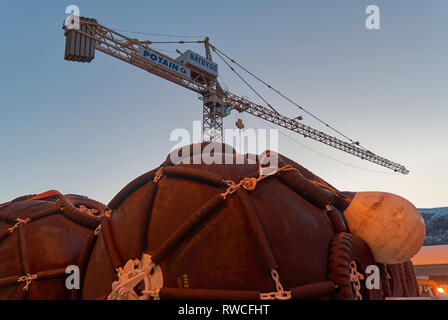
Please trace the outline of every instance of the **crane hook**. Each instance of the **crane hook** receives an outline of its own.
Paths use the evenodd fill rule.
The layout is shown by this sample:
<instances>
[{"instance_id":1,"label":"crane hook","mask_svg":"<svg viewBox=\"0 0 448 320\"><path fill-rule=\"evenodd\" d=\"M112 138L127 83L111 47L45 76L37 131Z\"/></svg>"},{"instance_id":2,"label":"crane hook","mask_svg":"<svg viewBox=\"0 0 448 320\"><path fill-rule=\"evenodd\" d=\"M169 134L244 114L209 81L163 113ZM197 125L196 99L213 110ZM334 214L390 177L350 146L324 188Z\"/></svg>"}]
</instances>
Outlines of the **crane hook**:
<instances>
[{"instance_id":1,"label":"crane hook","mask_svg":"<svg viewBox=\"0 0 448 320\"><path fill-rule=\"evenodd\" d=\"M235 124L239 129L243 129L244 127L244 125L241 118L238 118L238 120Z\"/></svg>"}]
</instances>

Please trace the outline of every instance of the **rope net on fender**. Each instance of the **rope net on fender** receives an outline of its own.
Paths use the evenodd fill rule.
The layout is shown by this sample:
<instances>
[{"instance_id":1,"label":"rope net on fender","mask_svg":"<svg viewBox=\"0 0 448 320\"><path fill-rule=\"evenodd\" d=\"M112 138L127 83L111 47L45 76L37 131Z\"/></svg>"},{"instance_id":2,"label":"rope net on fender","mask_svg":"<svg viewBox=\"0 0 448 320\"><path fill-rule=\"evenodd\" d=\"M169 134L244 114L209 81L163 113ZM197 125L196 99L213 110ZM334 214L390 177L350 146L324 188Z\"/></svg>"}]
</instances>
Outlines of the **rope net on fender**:
<instances>
[{"instance_id":1,"label":"rope net on fender","mask_svg":"<svg viewBox=\"0 0 448 320\"><path fill-rule=\"evenodd\" d=\"M147 254L143 254L141 260L137 259L128 260L125 266L116 268L118 279L112 285L113 289L107 298L110 299L160 299L159 292L163 291L163 278L162 271L159 264L169 253L174 251L186 238L186 237L197 225L200 222L207 218L217 207L221 201L225 200L241 188L250 191L254 191L258 183L265 179L283 172L287 172L291 171L296 172L302 177L317 186L326 189L336 196L344 196L333 188L325 184L315 180L309 179L298 169L289 164L281 167L275 166L262 166L269 154L265 154L259 162L257 177L251 176L243 178L240 182L236 183L232 180L221 179L221 182L226 188L225 192L220 193L215 197L211 199L178 228L159 248L152 257ZM268 265L275 268L269 269L270 275L274 282L276 291L265 293L256 293L260 300L271 299L283 300L290 299L293 297L292 291L285 291L281 283L274 256L268 257L272 253L268 242L266 245L262 240L261 245L265 247L265 252L271 252L267 254ZM164 168L168 169L171 167L161 167L156 171L153 182L157 184L164 175ZM321 295L330 294L335 287L333 283L329 285L325 282L326 288L322 291ZM140 295L134 290L135 286L144 280L145 288ZM256 227L259 238L265 237L264 230ZM184 178L196 180L191 173L183 174ZM177 169L176 174L182 174L183 167ZM157 268L157 280L153 280L154 272ZM178 291L182 289L167 288L168 291ZM190 289L190 291L200 291L203 289ZM323 285L320 283L307 285L309 286L318 285ZM298 286L294 291L301 290ZM200 178L198 181L204 183ZM276 153L275 157L280 158ZM103 237L108 237L104 233Z\"/></svg>"}]
</instances>

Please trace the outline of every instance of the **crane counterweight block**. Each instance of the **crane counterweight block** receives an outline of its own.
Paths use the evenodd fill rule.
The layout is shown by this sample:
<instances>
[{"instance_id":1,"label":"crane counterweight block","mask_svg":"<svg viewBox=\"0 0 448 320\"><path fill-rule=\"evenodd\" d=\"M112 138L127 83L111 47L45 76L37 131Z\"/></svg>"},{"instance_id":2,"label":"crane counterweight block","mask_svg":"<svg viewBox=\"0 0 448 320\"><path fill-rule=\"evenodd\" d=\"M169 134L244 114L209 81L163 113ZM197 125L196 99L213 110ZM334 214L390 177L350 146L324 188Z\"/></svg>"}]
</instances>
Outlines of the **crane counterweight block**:
<instances>
[{"instance_id":1,"label":"crane counterweight block","mask_svg":"<svg viewBox=\"0 0 448 320\"><path fill-rule=\"evenodd\" d=\"M95 38L97 26L96 27L97 20L83 17L80 17L80 21L78 29L64 27L66 40L65 49L64 59L69 61L84 62L90 62L94 59L95 55L95 51L96 43ZM91 38L83 34L85 34L92 36Z\"/></svg>"}]
</instances>

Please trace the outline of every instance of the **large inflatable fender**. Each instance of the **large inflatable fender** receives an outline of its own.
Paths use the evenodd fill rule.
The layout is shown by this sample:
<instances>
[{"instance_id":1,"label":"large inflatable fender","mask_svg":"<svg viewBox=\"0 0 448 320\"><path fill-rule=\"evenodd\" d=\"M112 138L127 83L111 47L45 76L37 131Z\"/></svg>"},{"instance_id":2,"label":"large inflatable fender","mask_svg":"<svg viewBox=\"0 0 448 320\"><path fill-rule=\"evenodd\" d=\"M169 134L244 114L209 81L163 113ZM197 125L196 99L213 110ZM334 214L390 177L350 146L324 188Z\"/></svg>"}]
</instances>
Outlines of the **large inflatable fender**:
<instances>
[{"instance_id":1,"label":"large inflatable fender","mask_svg":"<svg viewBox=\"0 0 448 320\"><path fill-rule=\"evenodd\" d=\"M425 237L425 225L422 216L416 207L409 201L397 195L383 192L358 192L353 195L352 200L343 212L351 233L363 239L369 246L376 261L380 263L389 264L395 264L404 262L413 257L420 249L423 244Z\"/></svg>"}]
</instances>

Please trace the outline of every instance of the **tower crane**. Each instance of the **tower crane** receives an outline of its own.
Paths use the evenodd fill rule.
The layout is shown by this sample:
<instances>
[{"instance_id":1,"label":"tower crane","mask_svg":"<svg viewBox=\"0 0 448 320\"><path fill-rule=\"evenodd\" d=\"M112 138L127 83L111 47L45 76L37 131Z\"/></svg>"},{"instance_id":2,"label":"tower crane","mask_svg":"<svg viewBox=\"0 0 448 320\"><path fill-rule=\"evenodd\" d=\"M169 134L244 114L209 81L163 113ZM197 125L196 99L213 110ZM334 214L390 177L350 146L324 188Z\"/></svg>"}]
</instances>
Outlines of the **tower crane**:
<instances>
[{"instance_id":1,"label":"tower crane","mask_svg":"<svg viewBox=\"0 0 448 320\"><path fill-rule=\"evenodd\" d=\"M64 34L66 38L65 59L70 61L89 62L95 57L95 50L99 51L128 63L197 93L202 101L203 108L202 137L204 141L222 141L223 133L223 118L230 114L232 110L247 113L332 147L403 174L410 172L402 165L377 155L359 145L359 142L347 142L325 133L279 113L263 99L267 103L268 107L261 105L222 89L218 80L218 66L212 59L211 50L221 57L217 48L210 43L208 36L204 40L192 41L176 41L176 43L196 43L203 44L205 48L205 58L189 49L183 53L179 51L180 56L175 59L168 56L151 47L153 43L173 43L168 41L164 42L142 41L128 37L100 24L94 19L71 16L70 19L78 18L79 24L75 27L64 25Z\"/></svg>"}]
</instances>

